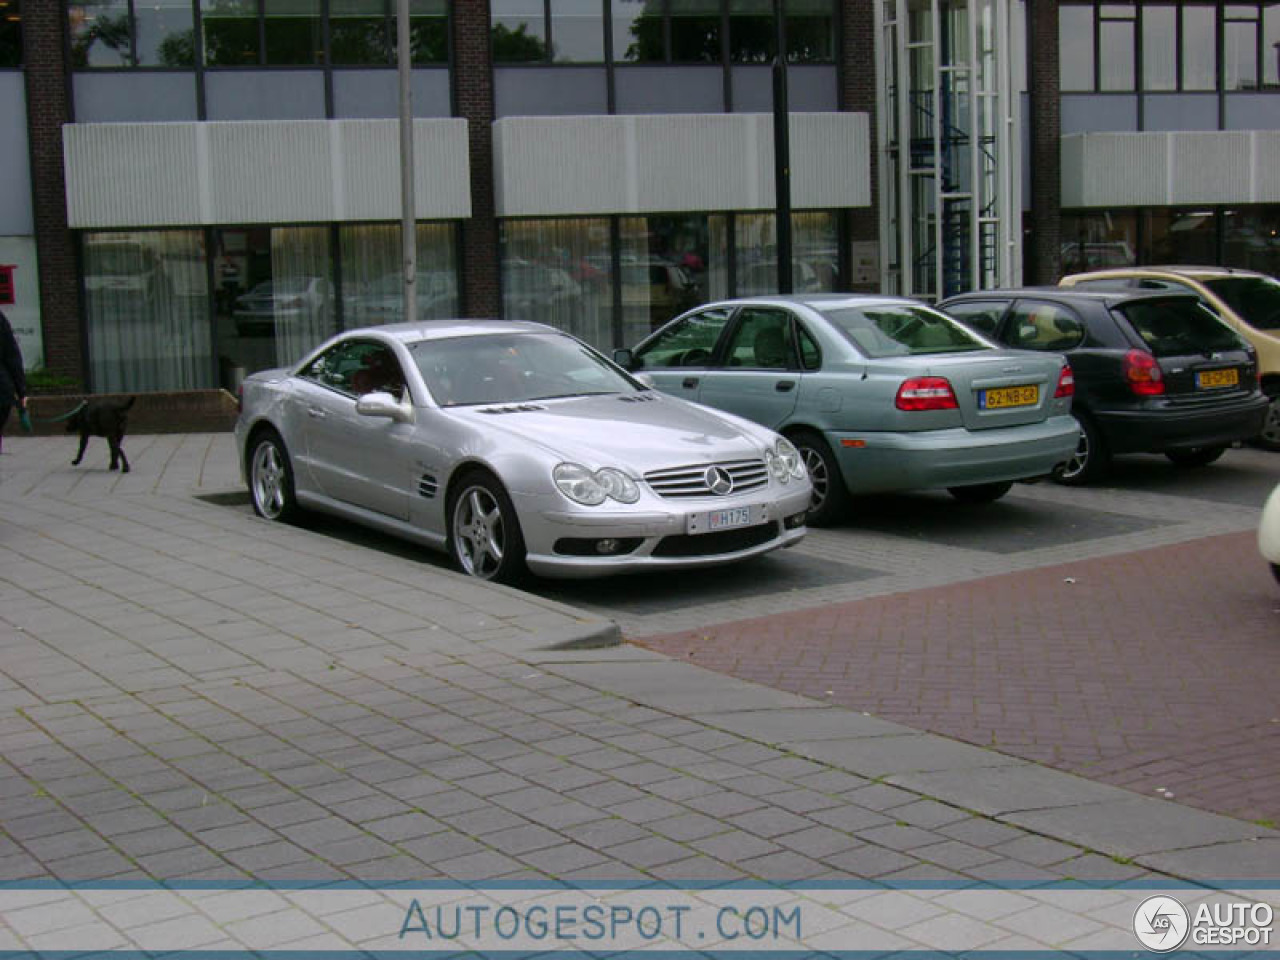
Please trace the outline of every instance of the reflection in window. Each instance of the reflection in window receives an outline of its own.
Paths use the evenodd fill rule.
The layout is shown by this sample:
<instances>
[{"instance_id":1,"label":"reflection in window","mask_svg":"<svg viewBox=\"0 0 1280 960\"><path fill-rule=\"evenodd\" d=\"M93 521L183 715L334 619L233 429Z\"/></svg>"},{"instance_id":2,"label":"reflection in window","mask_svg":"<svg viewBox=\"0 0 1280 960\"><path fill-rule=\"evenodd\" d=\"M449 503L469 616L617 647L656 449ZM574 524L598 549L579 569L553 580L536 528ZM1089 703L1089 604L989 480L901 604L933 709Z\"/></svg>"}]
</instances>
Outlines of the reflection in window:
<instances>
[{"instance_id":1,"label":"reflection in window","mask_svg":"<svg viewBox=\"0 0 1280 960\"><path fill-rule=\"evenodd\" d=\"M404 319L403 271L401 265L400 227L395 223L347 224L339 227L339 244L342 266L342 325L344 329L400 322ZM416 288L416 313L418 320L458 316L458 293L453 225L440 223L418 223L415 230L417 267Z\"/></svg>"},{"instance_id":2,"label":"reflection in window","mask_svg":"<svg viewBox=\"0 0 1280 960\"><path fill-rule=\"evenodd\" d=\"M76 67L117 67L135 65L128 0L89 0L69 6L72 64Z\"/></svg>"},{"instance_id":3,"label":"reflection in window","mask_svg":"<svg viewBox=\"0 0 1280 960\"><path fill-rule=\"evenodd\" d=\"M738 63L771 63L776 50L776 29L773 14L773 0L730 0L730 15L729 28L731 61Z\"/></svg>"},{"instance_id":4,"label":"reflection in window","mask_svg":"<svg viewBox=\"0 0 1280 960\"><path fill-rule=\"evenodd\" d=\"M1280 4L1269 3L1264 8L1262 14L1261 45L1261 56L1263 67L1262 75L1264 84L1269 87L1280 85Z\"/></svg>"},{"instance_id":5,"label":"reflection in window","mask_svg":"<svg viewBox=\"0 0 1280 960\"><path fill-rule=\"evenodd\" d=\"M1251 269L1274 276L1280 275L1280 206L1259 206L1245 209L1228 209L1223 213L1224 264Z\"/></svg>"},{"instance_id":6,"label":"reflection in window","mask_svg":"<svg viewBox=\"0 0 1280 960\"><path fill-rule=\"evenodd\" d=\"M841 289L838 267L838 249L836 215L827 211L793 212L792 219L792 288L795 293L827 292ZM736 250L737 296L750 296L779 292L778 280L775 223L776 218L772 213L738 214L735 219L736 233Z\"/></svg>"},{"instance_id":7,"label":"reflection in window","mask_svg":"<svg viewBox=\"0 0 1280 960\"><path fill-rule=\"evenodd\" d=\"M501 227L501 274L503 313L505 319L542 322L572 334L605 351L613 348L612 299L609 222L605 219L585 218L556 220L505 220Z\"/></svg>"},{"instance_id":8,"label":"reflection in window","mask_svg":"<svg viewBox=\"0 0 1280 960\"><path fill-rule=\"evenodd\" d=\"M709 217L703 213L623 218L620 223L621 239L621 286L623 343L633 344L674 317L708 299L706 293L710 271Z\"/></svg>"},{"instance_id":9,"label":"reflection in window","mask_svg":"<svg viewBox=\"0 0 1280 960\"><path fill-rule=\"evenodd\" d=\"M395 42L387 12L387 0L330 0L330 61L336 65L387 64L391 62L391 51Z\"/></svg>"},{"instance_id":10,"label":"reflection in window","mask_svg":"<svg viewBox=\"0 0 1280 960\"><path fill-rule=\"evenodd\" d=\"M1223 81L1225 90L1254 89L1258 86L1258 9L1256 5L1229 5L1225 8Z\"/></svg>"},{"instance_id":11,"label":"reflection in window","mask_svg":"<svg viewBox=\"0 0 1280 960\"><path fill-rule=\"evenodd\" d=\"M256 0L202 0L202 28L205 64L209 66L230 66L259 64L259 23Z\"/></svg>"},{"instance_id":12,"label":"reflection in window","mask_svg":"<svg viewBox=\"0 0 1280 960\"><path fill-rule=\"evenodd\" d=\"M1063 92L1092 90L1094 86L1094 47L1093 6L1065 4L1059 8L1059 41L1060 85Z\"/></svg>"},{"instance_id":13,"label":"reflection in window","mask_svg":"<svg viewBox=\"0 0 1280 960\"><path fill-rule=\"evenodd\" d=\"M550 26L554 60L558 62L590 62L599 63L604 61L604 31L603 8L600 0L550 0Z\"/></svg>"},{"instance_id":14,"label":"reflection in window","mask_svg":"<svg viewBox=\"0 0 1280 960\"><path fill-rule=\"evenodd\" d=\"M148 2L134 2L136 56L139 65L176 68L194 66L195 58L192 2L188 0L148 0Z\"/></svg>"},{"instance_id":15,"label":"reflection in window","mask_svg":"<svg viewBox=\"0 0 1280 960\"><path fill-rule=\"evenodd\" d=\"M1182 7L1182 90L1216 90L1217 46L1215 24L1215 9L1212 5L1190 4Z\"/></svg>"},{"instance_id":16,"label":"reflection in window","mask_svg":"<svg viewBox=\"0 0 1280 960\"><path fill-rule=\"evenodd\" d=\"M21 0L0 0L0 68L20 66L22 62L21 11Z\"/></svg>"},{"instance_id":17,"label":"reflection in window","mask_svg":"<svg viewBox=\"0 0 1280 960\"><path fill-rule=\"evenodd\" d=\"M203 231L176 230L84 234L83 243L85 306L92 390L99 392L130 392L201 389L215 386L210 331L207 312L208 292Z\"/></svg>"},{"instance_id":18,"label":"reflection in window","mask_svg":"<svg viewBox=\"0 0 1280 960\"><path fill-rule=\"evenodd\" d=\"M615 62L656 62L666 60L666 49L664 27L660 4L651 2L638 3L633 0L610 0L612 39L612 56Z\"/></svg>"},{"instance_id":19,"label":"reflection in window","mask_svg":"<svg viewBox=\"0 0 1280 960\"><path fill-rule=\"evenodd\" d=\"M670 0L671 61L681 63L718 63L723 61L721 46L721 21L719 0Z\"/></svg>"},{"instance_id":20,"label":"reflection in window","mask_svg":"<svg viewBox=\"0 0 1280 960\"><path fill-rule=\"evenodd\" d=\"M495 62L522 62L546 60L548 53L544 3L540 0L493 0L491 5L493 58Z\"/></svg>"},{"instance_id":21,"label":"reflection in window","mask_svg":"<svg viewBox=\"0 0 1280 960\"><path fill-rule=\"evenodd\" d=\"M304 65L323 63L323 42L321 29L319 0L264 0L265 63L281 65Z\"/></svg>"},{"instance_id":22,"label":"reflection in window","mask_svg":"<svg viewBox=\"0 0 1280 960\"><path fill-rule=\"evenodd\" d=\"M1099 22L1099 41L1100 89L1104 91L1134 91L1136 79L1135 18L1133 5L1124 4L1108 4L1101 7Z\"/></svg>"},{"instance_id":23,"label":"reflection in window","mask_svg":"<svg viewBox=\"0 0 1280 960\"><path fill-rule=\"evenodd\" d=\"M1132 265L1137 262L1138 230L1136 214L1130 211L1062 214L1062 268L1065 273Z\"/></svg>"},{"instance_id":24,"label":"reflection in window","mask_svg":"<svg viewBox=\"0 0 1280 960\"><path fill-rule=\"evenodd\" d=\"M1142 89L1149 91L1171 91L1177 88L1176 7L1163 5L1145 5L1141 8L1142 26Z\"/></svg>"},{"instance_id":25,"label":"reflection in window","mask_svg":"<svg viewBox=\"0 0 1280 960\"><path fill-rule=\"evenodd\" d=\"M410 42L412 63L417 65L446 63L448 59L448 23L447 0L410 0ZM392 60L396 61L395 40L398 20L395 14L395 4L392 4L391 30L392 42Z\"/></svg>"}]
</instances>

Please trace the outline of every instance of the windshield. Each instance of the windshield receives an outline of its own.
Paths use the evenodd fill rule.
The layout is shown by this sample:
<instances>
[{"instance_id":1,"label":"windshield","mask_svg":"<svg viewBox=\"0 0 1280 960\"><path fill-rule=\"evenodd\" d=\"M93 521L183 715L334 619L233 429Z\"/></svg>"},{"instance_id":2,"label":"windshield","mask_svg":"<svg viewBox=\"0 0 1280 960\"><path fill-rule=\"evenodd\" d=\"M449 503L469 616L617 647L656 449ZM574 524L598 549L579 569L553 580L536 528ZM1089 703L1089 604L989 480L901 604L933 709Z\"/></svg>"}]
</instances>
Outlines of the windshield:
<instances>
[{"instance_id":1,"label":"windshield","mask_svg":"<svg viewBox=\"0 0 1280 960\"><path fill-rule=\"evenodd\" d=\"M639 392L647 389L586 345L570 337L553 333L513 333L481 335L419 341L408 346L431 394L441 406L528 402L566 397Z\"/></svg>"},{"instance_id":2,"label":"windshield","mask_svg":"<svg viewBox=\"0 0 1280 960\"><path fill-rule=\"evenodd\" d=\"M1258 329L1275 330L1280 329L1280 282L1270 277L1237 276L1203 281L1205 286L1224 301L1244 322Z\"/></svg>"},{"instance_id":3,"label":"windshield","mask_svg":"<svg viewBox=\"0 0 1280 960\"><path fill-rule=\"evenodd\" d=\"M902 304L887 304L860 308L845 307L822 309L823 315L863 353L872 359L898 356L936 354L991 349L950 318L922 306Z\"/></svg>"},{"instance_id":4,"label":"windshield","mask_svg":"<svg viewBox=\"0 0 1280 960\"><path fill-rule=\"evenodd\" d=\"M1196 354L1210 354L1214 352L1245 349L1246 345L1239 336L1204 305L1190 298L1136 302L1116 308L1128 321L1156 357L1163 357Z\"/></svg>"}]
</instances>

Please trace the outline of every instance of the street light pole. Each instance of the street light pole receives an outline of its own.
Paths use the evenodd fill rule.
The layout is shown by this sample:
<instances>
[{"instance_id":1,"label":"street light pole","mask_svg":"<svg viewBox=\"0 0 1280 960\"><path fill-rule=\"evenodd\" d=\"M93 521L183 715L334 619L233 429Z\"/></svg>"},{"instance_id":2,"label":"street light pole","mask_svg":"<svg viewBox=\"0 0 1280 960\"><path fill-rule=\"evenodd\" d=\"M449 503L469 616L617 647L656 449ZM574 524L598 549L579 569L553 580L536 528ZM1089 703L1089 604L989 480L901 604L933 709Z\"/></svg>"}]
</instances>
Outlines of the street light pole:
<instances>
[{"instance_id":1,"label":"street light pole","mask_svg":"<svg viewBox=\"0 0 1280 960\"><path fill-rule=\"evenodd\" d=\"M773 0L776 51L773 66L773 114L775 177L775 203L776 207L775 226L779 293L786 294L793 292L793 279L790 178L789 117L786 63L787 53L783 0Z\"/></svg>"},{"instance_id":2,"label":"street light pole","mask_svg":"<svg viewBox=\"0 0 1280 960\"><path fill-rule=\"evenodd\" d=\"M402 205L401 234L404 285L403 320L410 323L416 322L416 284L417 280L413 121L412 107L410 23L409 18L409 0L397 0L397 57L399 88L399 138Z\"/></svg>"}]
</instances>

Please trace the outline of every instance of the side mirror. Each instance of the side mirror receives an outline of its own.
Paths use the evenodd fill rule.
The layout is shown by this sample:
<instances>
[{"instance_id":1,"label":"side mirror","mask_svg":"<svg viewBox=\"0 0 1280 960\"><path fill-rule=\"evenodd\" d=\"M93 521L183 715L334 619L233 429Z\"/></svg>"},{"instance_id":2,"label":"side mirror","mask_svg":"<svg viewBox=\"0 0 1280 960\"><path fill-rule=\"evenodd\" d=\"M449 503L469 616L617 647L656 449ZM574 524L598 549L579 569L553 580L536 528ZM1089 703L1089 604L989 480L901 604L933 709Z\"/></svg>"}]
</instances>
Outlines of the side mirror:
<instances>
[{"instance_id":1,"label":"side mirror","mask_svg":"<svg viewBox=\"0 0 1280 960\"><path fill-rule=\"evenodd\" d=\"M631 350L626 348L615 349L612 358L617 365L627 370L631 370L634 360L634 358Z\"/></svg>"},{"instance_id":2,"label":"side mirror","mask_svg":"<svg viewBox=\"0 0 1280 960\"><path fill-rule=\"evenodd\" d=\"M379 391L374 391L357 399L356 410L360 415L375 417L384 417L400 423L407 423L413 420L412 404L398 400L390 393Z\"/></svg>"}]
</instances>

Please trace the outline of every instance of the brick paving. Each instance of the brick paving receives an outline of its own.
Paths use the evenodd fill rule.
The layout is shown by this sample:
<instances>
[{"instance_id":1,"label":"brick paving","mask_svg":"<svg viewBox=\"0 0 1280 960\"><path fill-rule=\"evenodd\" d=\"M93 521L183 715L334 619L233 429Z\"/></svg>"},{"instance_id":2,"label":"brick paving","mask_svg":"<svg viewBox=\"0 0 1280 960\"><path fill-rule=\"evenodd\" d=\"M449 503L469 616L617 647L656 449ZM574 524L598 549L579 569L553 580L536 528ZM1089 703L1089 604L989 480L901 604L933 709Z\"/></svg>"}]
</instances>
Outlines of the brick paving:
<instances>
[{"instance_id":1,"label":"brick paving","mask_svg":"<svg viewBox=\"0 0 1280 960\"><path fill-rule=\"evenodd\" d=\"M1256 552L1255 533L1245 531L1117 555L636 639L642 645L718 671L987 747L1143 793L1256 822L1280 823L1280 705L1274 687L1280 668L1280 590Z\"/></svg>"}]
</instances>

